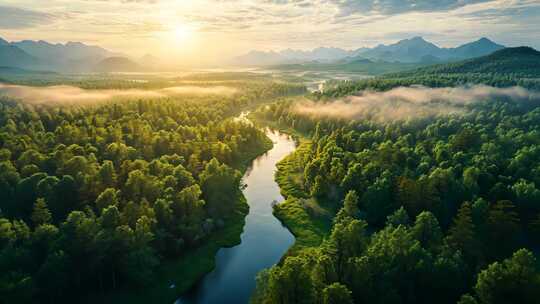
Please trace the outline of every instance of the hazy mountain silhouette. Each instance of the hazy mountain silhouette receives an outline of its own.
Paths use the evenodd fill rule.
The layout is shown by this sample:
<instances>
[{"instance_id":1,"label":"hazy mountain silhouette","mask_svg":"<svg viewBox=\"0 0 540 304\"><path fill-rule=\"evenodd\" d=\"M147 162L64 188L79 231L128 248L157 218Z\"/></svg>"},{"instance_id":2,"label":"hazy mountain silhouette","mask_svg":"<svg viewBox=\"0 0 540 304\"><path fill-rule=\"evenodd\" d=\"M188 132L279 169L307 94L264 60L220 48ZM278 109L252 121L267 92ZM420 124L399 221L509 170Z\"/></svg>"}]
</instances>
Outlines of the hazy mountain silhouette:
<instances>
[{"instance_id":1,"label":"hazy mountain silhouette","mask_svg":"<svg viewBox=\"0 0 540 304\"><path fill-rule=\"evenodd\" d=\"M38 59L32 56L20 49L16 47L11 45L3 40L0 43L0 66L11 67L17 67L26 68L38 66L41 63Z\"/></svg>"},{"instance_id":2,"label":"hazy mountain silhouette","mask_svg":"<svg viewBox=\"0 0 540 304\"><path fill-rule=\"evenodd\" d=\"M418 75L459 74L480 74L484 73L505 75L504 74L523 77L531 77L533 78L540 77L540 52L530 47L516 47L514 48L506 48L495 52L489 55L451 63L434 65L420 68L414 70L393 75L391 76L405 77Z\"/></svg>"},{"instance_id":3,"label":"hazy mountain silhouette","mask_svg":"<svg viewBox=\"0 0 540 304\"><path fill-rule=\"evenodd\" d=\"M103 60L96 64L93 70L97 72L134 72L144 70L141 66L133 61L125 57L110 57Z\"/></svg>"},{"instance_id":4,"label":"hazy mountain silhouette","mask_svg":"<svg viewBox=\"0 0 540 304\"><path fill-rule=\"evenodd\" d=\"M261 66L268 65L299 63L303 63L312 61L325 62L336 62L340 60L344 60L355 61L363 58L367 59L391 62L411 63L453 61L471 58L486 55L505 47L486 38L482 38L476 41L472 42L453 48L441 48L421 37L414 37L410 39L405 39L389 45L379 45L373 48L361 48L354 50L346 50L338 48L318 48L311 51L294 50L289 49L278 52L271 51L267 52L261 51L252 51L244 55L235 58L233 63L244 65L257 65Z\"/></svg>"},{"instance_id":5,"label":"hazy mountain silhouette","mask_svg":"<svg viewBox=\"0 0 540 304\"><path fill-rule=\"evenodd\" d=\"M0 66L27 68L42 70L71 71L86 71L90 69L102 60L109 57L119 56L119 54L112 52L98 46L93 46L78 42L68 42L64 44L59 43L53 44L42 40L38 41L26 40L15 42L9 42L0 38Z\"/></svg>"}]
</instances>

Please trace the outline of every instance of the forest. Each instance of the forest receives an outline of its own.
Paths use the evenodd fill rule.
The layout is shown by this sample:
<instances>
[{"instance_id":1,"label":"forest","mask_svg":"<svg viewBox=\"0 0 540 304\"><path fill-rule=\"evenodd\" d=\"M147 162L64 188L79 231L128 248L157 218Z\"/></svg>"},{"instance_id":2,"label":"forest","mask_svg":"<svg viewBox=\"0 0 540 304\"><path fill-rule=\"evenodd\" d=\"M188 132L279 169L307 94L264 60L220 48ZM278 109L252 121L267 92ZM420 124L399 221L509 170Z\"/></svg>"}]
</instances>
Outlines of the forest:
<instances>
[{"instance_id":1,"label":"forest","mask_svg":"<svg viewBox=\"0 0 540 304\"><path fill-rule=\"evenodd\" d=\"M281 264L262 272L258 277L253 303L456 303L463 304L484 303L537 303L540 296L540 273L536 256L539 247L540 219L540 166L540 109L536 99L521 101L500 97L481 102L464 104L460 112L381 120L375 111L354 119L305 114L296 107L298 100L287 98L273 104L261 107L252 115L263 121L274 121L278 127L297 135L301 143L296 152L280 163L276 177L287 200L274 208L274 212L298 239ZM387 79L375 79L338 87L325 97L326 93L315 97L318 104L332 104L330 97L336 91L339 95L354 94L359 86L368 85L384 91L387 87ZM445 81L436 76L430 76L436 81Z\"/></svg>"},{"instance_id":2,"label":"forest","mask_svg":"<svg viewBox=\"0 0 540 304\"><path fill-rule=\"evenodd\" d=\"M0 304L540 304L540 0L0 0Z\"/></svg>"},{"instance_id":3,"label":"forest","mask_svg":"<svg viewBox=\"0 0 540 304\"><path fill-rule=\"evenodd\" d=\"M292 135L298 143L297 149L278 163L275 178L285 202L268 201L274 214L295 237L295 242L278 264L258 273L252 304L442 303L474 304L537 303L540 296L540 270L536 255L540 246L540 115L537 68L530 68L539 52L525 48L502 50L486 57L355 81L329 81L321 92L308 93L300 80L234 72L132 80L124 77L12 79L6 84L16 92L30 88L39 94L35 100L5 96L0 97L0 303L52 303L81 302L120 303L173 302L213 269L218 249L238 245L249 207L243 194L242 176L252 160L273 147L263 128L270 127ZM111 94L112 100L65 102L61 99L40 103L39 98L48 98L58 89L75 88L80 94ZM149 94L170 90L177 93L159 97ZM526 65L512 59L515 54L523 55ZM123 95L116 92L137 92L140 96ZM251 122L241 119L248 111Z\"/></svg>"},{"instance_id":4,"label":"forest","mask_svg":"<svg viewBox=\"0 0 540 304\"><path fill-rule=\"evenodd\" d=\"M153 284L159 265L171 259L180 261L193 250L213 241L212 236L229 230L228 225L240 226L248 208L241 194L241 174L250 160L272 146L263 132L251 124L234 118L244 109L266 98L304 92L304 86L270 82L243 82L241 91L232 96L198 95L169 98L127 98L103 102L65 105L61 103L32 103L2 96L0 104L0 303L54 303L73 302L93 294L105 294L119 290L132 290ZM99 81L99 87L117 88L122 82ZM184 278L188 287L202 273L196 273L192 279ZM233 229L233 240L239 237L241 227ZM205 257L212 260L218 246ZM96 87L91 81L85 87Z\"/></svg>"}]
</instances>

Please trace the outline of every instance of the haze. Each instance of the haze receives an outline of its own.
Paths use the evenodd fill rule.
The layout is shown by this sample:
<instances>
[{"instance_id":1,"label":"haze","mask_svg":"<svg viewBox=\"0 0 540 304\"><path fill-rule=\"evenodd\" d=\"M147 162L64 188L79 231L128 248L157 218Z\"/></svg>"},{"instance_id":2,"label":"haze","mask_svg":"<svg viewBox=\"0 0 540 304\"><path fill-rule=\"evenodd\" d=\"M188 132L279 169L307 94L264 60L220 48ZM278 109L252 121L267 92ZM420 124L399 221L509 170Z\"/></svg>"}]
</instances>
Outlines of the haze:
<instances>
[{"instance_id":1,"label":"haze","mask_svg":"<svg viewBox=\"0 0 540 304\"><path fill-rule=\"evenodd\" d=\"M322 46L330 46L350 49L392 42L415 35L420 35L441 46L451 47L486 35L505 46L528 45L539 48L540 2L536 0L466 0L424 1L417 3L399 0L367 1L315 0L203 0L191 1L153 0L56 0L46 1L24 0L2 0L0 4L0 37L12 41L29 39L56 42L78 41L88 44L98 45L113 51L136 56L151 54L176 65L220 65L230 58L253 50L311 49Z\"/></svg>"},{"instance_id":2,"label":"haze","mask_svg":"<svg viewBox=\"0 0 540 304\"><path fill-rule=\"evenodd\" d=\"M326 103L315 102L308 100L297 103L294 107L294 111L300 114L318 118L324 117L350 119L371 119L382 123L390 121L403 120L414 118L425 118L467 112L466 105L484 102L495 99L516 102L532 102L537 103L540 98L540 94L532 92L520 87L498 88L482 85L476 85L469 87L459 87L431 88L422 86L406 87L400 87L384 92L363 91L357 96L349 96L343 99L333 101Z\"/></svg>"},{"instance_id":3,"label":"haze","mask_svg":"<svg viewBox=\"0 0 540 304\"><path fill-rule=\"evenodd\" d=\"M72 86L64 85L41 87L37 87L17 85L0 84L0 97L5 96L36 104L44 103L49 104L78 104L98 102L121 98L125 99L140 98L151 99L185 95L195 96L212 95L223 95L227 96L233 94L238 91L234 88L222 86L205 87L195 86L179 86L163 88L164 89L148 90L135 89L121 90L106 89L100 90L87 90Z\"/></svg>"}]
</instances>

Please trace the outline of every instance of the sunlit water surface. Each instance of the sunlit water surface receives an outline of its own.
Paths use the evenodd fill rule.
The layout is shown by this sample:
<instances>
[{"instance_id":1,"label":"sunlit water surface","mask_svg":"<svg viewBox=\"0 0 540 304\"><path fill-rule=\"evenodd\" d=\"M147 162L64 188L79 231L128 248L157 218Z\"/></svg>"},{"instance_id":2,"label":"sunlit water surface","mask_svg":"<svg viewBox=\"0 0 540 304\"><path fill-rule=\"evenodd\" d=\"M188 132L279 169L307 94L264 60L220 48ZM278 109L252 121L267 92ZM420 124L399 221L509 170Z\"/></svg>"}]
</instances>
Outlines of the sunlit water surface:
<instances>
[{"instance_id":1,"label":"sunlit water surface","mask_svg":"<svg viewBox=\"0 0 540 304\"><path fill-rule=\"evenodd\" d=\"M272 201L282 202L283 198L280 194L279 188L274 179L276 163L295 150L295 142L288 136L275 131L267 130L267 135L274 143L273 148L265 154L254 160L251 167L243 177L243 181L247 186L243 191L250 208L241 238L241 244L231 248L221 248L216 255L216 268L208 274L189 292L175 303L190 304L202 304L225 303L237 304L248 303L255 286L255 278L258 272L277 263L294 241L294 237L272 214Z\"/></svg>"}]
</instances>

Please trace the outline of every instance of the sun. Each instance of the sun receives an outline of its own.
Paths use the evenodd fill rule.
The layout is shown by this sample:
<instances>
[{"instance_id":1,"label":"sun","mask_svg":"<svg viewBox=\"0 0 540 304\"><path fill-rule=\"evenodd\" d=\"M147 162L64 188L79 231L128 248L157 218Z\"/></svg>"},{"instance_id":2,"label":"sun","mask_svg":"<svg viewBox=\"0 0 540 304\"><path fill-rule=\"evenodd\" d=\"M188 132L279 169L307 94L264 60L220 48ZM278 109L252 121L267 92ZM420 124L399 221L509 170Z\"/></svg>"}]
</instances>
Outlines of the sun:
<instances>
[{"instance_id":1,"label":"sun","mask_svg":"<svg viewBox=\"0 0 540 304\"><path fill-rule=\"evenodd\" d=\"M194 29L189 26L182 24L175 26L172 31L173 37L177 42L185 42L189 40L193 37L194 31Z\"/></svg>"}]
</instances>

